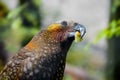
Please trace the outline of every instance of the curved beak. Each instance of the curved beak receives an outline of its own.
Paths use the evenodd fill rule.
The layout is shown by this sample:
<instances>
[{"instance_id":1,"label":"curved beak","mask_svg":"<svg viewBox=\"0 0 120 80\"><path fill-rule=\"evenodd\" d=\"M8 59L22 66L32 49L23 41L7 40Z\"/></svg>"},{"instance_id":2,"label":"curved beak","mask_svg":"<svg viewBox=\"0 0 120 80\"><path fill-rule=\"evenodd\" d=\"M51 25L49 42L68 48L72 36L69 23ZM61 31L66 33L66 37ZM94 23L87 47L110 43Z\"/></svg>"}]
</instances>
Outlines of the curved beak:
<instances>
[{"instance_id":1,"label":"curved beak","mask_svg":"<svg viewBox=\"0 0 120 80\"><path fill-rule=\"evenodd\" d=\"M80 36L81 38L85 35L86 31L86 30L85 26L81 25L82 24L77 24L76 26L75 24L74 30L80 32Z\"/></svg>"},{"instance_id":2,"label":"curved beak","mask_svg":"<svg viewBox=\"0 0 120 80\"><path fill-rule=\"evenodd\" d=\"M80 33L80 36L78 37L83 38L84 34L85 36L86 30L85 26L81 25L82 24L75 23L74 28L75 31L74 32L70 32L69 35L69 37L75 37L75 33L78 32Z\"/></svg>"}]
</instances>

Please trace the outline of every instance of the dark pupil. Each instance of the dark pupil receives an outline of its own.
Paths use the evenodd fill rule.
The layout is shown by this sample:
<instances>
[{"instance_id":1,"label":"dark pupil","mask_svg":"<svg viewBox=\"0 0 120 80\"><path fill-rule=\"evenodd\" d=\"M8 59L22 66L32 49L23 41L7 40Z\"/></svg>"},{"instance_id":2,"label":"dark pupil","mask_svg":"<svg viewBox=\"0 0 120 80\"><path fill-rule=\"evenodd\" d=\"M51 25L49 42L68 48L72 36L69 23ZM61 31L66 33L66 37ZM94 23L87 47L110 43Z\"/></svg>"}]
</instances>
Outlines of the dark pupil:
<instances>
[{"instance_id":1,"label":"dark pupil","mask_svg":"<svg viewBox=\"0 0 120 80\"><path fill-rule=\"evenodd\" d=\"M74 23L74 26L77 26L78 24L79 23Z\"/></svg>"},{"instance_id":2,"label":"dark pupil","mask_svg":"<svg viewBox=\"0 0 120 80\"><path fill-rule=\"evenodd\" d=\"M67 22L65 21L64 21L60 23L64 26L67 26Z\"/></svg>"}]
</instances>

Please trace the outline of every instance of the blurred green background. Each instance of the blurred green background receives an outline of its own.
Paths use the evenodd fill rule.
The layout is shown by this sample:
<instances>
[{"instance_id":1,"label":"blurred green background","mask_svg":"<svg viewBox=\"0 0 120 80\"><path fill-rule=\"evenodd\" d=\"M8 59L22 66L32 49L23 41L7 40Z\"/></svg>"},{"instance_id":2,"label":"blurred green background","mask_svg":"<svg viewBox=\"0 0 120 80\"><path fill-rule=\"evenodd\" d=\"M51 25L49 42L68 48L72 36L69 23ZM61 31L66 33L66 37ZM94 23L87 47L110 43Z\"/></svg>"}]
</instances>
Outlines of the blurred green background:
<instances>
[{"instance_id":1,"label":"blurred green background","mask_svg":"<svg viewBox=\"0 0 120 80\"><path fill-rule=\"evenodd\" d=\"M11 57L16 54L19 49L24 46L30 41L32 37L40 31L40 29L50 24L51 23L63 19L61 20L67 19L74 20L82 24L86 24L87 32L82 42L80 43L75 43L74 41L69 51L67 58L67 64L66 66L64 80L120 80L120 27L120 0L90 0L92 1L86 0L77 0L73 1L71 0L50 0L52 1L44 0L8 0L10 1L4 0L0 0L0 70L1 70L9 59Z\"/></svg>"}]
</instances>

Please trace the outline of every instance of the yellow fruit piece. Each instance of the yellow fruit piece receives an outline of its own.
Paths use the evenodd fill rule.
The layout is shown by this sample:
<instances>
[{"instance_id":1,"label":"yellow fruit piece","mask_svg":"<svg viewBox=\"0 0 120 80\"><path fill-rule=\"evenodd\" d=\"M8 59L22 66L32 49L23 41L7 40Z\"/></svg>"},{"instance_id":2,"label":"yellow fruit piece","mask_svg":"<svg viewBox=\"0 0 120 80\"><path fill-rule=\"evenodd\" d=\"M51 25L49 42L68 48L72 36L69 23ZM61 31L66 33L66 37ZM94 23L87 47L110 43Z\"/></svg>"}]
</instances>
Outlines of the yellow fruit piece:
<instances>
[{"instance_id":1,"label":"yellow fruit piece","mask_svg":"<svg viewBox=\"0 0 120 80\"><path fill-rule=\"evenodd\" d=\"M80 42L82 39L79 31L78 30L75 34L75 42Z\"/></svg>"}]
</instances>

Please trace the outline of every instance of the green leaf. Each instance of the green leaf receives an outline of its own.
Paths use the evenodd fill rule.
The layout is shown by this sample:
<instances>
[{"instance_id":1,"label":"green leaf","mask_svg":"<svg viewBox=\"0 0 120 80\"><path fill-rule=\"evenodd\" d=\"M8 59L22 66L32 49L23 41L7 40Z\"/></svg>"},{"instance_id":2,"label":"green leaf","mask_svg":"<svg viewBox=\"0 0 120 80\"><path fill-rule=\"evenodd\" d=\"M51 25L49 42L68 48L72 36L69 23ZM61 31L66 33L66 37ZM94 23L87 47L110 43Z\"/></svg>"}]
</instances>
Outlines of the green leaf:
<instances>
[{"instance_id":1,"label":"green leaf","mask_svg":"<svg viewBox=\"0 0 120 80\"><path fill-rule=\"evenodd\" d=\"M36 6L40 6L41 2L41 0L33 0L33 2Z\"/></svg>"},{"instance_id":2,"label":"green leaf","mask_svg":"<svg viewBox=\"0 0 120 80\"><path fill-rule=\"evenodd\" d=\"M117 24L117 21L116 20L112 20L112 22L110 24L110 28L116 28Z\"/></svg>"},{"instance_id":3,"label":"green leaf","mask_svg":"<svg viewBox=\"0 0 120 80\"><path fill-rule=\"evenodd\" d=\"M7 19L10 20L8 19L13 19L17 17L20 13L27 5L28 4L25 4L21 6L12 11L7 15Z\"/></svg>"},{"instance_id":4,"label":"green leaf","mask_svg":"<svg viewBox=\"0 0 120 80\"><path fill-rule=\"evenodd\" d=\"M95 45L97 43L102 39L107 37L109 33L109 30L107 29L102 30L99 34L98 34L96 38L93 42Z\"/></svg>"}]
</instances>

